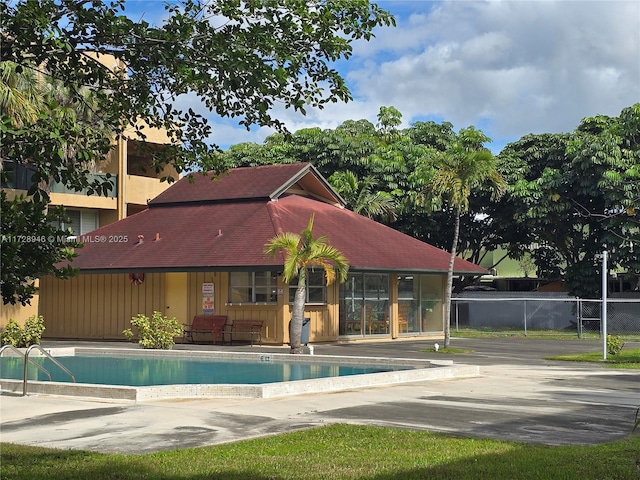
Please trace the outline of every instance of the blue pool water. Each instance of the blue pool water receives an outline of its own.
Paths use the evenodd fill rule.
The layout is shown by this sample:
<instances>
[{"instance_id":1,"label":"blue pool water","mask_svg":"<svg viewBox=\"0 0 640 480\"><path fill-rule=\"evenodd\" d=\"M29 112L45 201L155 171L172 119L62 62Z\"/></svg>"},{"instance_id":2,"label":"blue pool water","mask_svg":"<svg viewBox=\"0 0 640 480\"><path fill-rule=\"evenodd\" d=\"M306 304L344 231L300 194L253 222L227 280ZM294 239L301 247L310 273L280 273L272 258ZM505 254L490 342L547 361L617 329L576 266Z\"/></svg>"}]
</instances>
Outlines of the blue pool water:
<instances>
[{"instance_id":1,"label":"blue pool water","mask_svg":"<svg viewBox=\"0 0 640 480\"><path fill-rule=\"evenodd\" d=\"M143 386L189 384L259 384L383 372L408 369L408 367L353 365L341 365L318 363L230 360L216 359L198 359L183 357L166 358L143 356L145 357L126 356L84 355L55 358L74 374L77 383L83 383L128 386ZM24 364L22 358L5 356L0 358L0 378L22 380ZM71 378L46 357L30 357L51 373L53 382L70 382ZM28 376L30 380L48 380L47 376L34 366L30 366Z\"/></svg>"}]
</instances>

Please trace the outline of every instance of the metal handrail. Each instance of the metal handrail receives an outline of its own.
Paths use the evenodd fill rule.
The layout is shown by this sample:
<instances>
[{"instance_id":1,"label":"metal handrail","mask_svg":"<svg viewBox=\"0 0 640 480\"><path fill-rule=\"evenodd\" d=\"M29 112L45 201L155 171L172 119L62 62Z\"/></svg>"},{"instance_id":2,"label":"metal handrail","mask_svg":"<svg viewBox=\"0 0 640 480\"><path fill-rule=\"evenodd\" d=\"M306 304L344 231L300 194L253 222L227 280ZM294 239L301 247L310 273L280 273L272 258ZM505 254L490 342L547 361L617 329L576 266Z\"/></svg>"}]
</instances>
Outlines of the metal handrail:
<instances>
[{"instance_id":1,"label":"metal handrail","mask_svg":"<svg viewBox=\"0 0 640 480\"><path fill-rule=\"evenodd\" d=\"M55 364L69 375L74 383L76 382L75 376L63 365L46 351L39 345L32 345L28 347L25 353L24 375L23 390L23 396L26 396L27 392L27 378L28 358L29 354L32 349L37 349L48 358Z\"/></svg>"},{"instance_id":2,"label":"metal handrail","mask_svg":"<svg viewBox=\"0 0 640 480\"><path fill-rule=\"evenodd\" d=\"M12 345L5 345L0 348L0 358L5 350L9 349L20 355L24 360L26 365L27 360L24 354L18 349ZM50 373L43 366L32 360L28 360L30 363L39 369L48 376L50 382L52 381L52 377Z\"/></svg>"}]
</instances>

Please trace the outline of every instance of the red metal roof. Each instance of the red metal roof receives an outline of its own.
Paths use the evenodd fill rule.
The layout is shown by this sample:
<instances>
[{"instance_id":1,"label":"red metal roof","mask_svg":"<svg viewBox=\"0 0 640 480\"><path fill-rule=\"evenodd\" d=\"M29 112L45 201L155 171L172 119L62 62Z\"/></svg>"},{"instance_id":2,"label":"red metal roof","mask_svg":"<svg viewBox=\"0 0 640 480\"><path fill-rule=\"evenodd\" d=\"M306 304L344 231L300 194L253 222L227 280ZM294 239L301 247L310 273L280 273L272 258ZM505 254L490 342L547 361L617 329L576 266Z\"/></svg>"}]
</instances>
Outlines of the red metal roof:
<instances>
[{"instance_id":1,"label":"red metal roof","mask_svg":"<svg viewBox=\"0 0 640 480\"><path fill-rule=\"evenodd\" d=\"M269 166L232 170L231 175L218 183L202 177L195 184L182 180L152 201L149 209L99 229L83 237L85 244L72 264L84 271L190 271L214 269L218 270L279 267L284 264L282 256L275 258L263 254L264 245L278 233L286 231L298 233L307 227L310 217L314 215L314 236L326 235L330 243L344 254L352 270L373 270L419 272L447 272L449 253L338 206L303 196L285 194L275 201L266 199L261 193L277 191L275 177L282 185L300 171L301 164L274 166L283 176L270 175ZM461 259L456 259L455 272L485 274L485 269ZM208 191L217 190L220 185L232 198ZM242 201L234 201L233 192L239 192ZM250 193L257 197L249 201Z\"/></svg>"}]
</instances>

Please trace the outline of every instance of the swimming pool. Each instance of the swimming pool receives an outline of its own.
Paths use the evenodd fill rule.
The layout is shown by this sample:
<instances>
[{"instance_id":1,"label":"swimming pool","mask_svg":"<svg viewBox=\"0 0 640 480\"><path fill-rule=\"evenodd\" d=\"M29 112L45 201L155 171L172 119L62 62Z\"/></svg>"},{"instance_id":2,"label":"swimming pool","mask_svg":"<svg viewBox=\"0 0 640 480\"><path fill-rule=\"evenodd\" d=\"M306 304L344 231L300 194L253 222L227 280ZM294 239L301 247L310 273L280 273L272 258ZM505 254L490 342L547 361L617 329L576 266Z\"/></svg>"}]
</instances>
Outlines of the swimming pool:
<instances>
[{"instance_id":1,"label":"swimming pool","mask_svg":"<svg viewBox=\"0 0 640 480\"><path fill-rule=\"evenodd\" d=\"M262 398L350 389L438 378L453 378L479 375L478 368L471 366L455 366L450 362L431 362L424 360L363 357L347 357L228 352L178 351L149 351L126 349L107 349L78 347L47 350L75 375L77 383L70 383L69 377L47 360L34 354L28 357L43 364L52 375L52 382L33 367L29 368L28 393L81 396L128 400L149 400L169 398L228 397L243 397ZM2 356L1 361L2 390L22 393L22 357Z\"/></svg>"},{"instance_id":2,"label":"swimming pool","mask_svg":"<svg viewBox=\"0 0 640 480\"><path fill-rule=\"evenodd\" d=\"M119 356L100 354L87 355L57 356L57 360L73 373L77 383L86 383L108 385L146 386L182 384L260 384L365 374L408 369L413 367L405 366L322 363L312 363L275 360L269 355L263 355L259 358L241 359L177 357L168 358L164 356L139 356L125 355ZM21 380L23 376L24 362L22 358L3 356L0 360L0 377ZM71 378L48 358L44 357L35 358L29 357L44 367L51 375L53 382L71 382ZM43 381L48 379L47 375L42 371L30 365L29 379Z\"/></svg>"}]
</instances>

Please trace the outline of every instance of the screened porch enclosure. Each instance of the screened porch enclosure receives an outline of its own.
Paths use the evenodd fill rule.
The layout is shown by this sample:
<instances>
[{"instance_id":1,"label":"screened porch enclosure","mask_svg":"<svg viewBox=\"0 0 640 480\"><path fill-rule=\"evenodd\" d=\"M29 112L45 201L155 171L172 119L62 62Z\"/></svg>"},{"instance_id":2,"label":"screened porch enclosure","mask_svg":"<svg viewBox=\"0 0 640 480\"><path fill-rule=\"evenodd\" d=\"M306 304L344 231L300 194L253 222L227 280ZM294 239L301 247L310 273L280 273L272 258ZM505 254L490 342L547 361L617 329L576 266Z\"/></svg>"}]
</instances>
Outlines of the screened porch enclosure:
<instances>
[{"instance_id":1,"label":"screened porch enclosure","mask_svg":"<svg viewBox=\"0 0 640 480\"><path fill-rule=\"evenodd\" d=\"M391 336L395 331L399 335L442 332L442 317L443 277L439 275L392 275L380 273L351 273L340 288L340 311L339 334L343 336ZM394 317L393 300L397 298L397 313ZM394 330L394 323L398 327Z\"/></svg>"}]
</instances>

